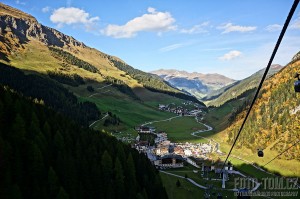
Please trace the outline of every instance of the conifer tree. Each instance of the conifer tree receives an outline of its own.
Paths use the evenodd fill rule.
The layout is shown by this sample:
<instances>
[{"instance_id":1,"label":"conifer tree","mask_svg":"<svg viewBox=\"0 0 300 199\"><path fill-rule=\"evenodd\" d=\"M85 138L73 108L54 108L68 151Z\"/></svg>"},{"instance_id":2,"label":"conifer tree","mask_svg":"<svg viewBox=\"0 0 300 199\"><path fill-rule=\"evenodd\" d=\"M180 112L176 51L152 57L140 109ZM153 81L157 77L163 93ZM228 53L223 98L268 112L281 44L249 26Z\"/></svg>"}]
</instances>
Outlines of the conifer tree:
<instances>
[{"instance_id":1,"label":"conifer tree","mask_svg":"<svg viewBox=\"0 0 300 199\"><path fill-rule=\"evenodd\" d=\"M115 177L114 183L115 187L115 195L117 199L123 198L124 193L125 195L124 180L124 175L121 163L120 162L118 156L115 161L114 173Z\"/></svg>"}]
</instances>

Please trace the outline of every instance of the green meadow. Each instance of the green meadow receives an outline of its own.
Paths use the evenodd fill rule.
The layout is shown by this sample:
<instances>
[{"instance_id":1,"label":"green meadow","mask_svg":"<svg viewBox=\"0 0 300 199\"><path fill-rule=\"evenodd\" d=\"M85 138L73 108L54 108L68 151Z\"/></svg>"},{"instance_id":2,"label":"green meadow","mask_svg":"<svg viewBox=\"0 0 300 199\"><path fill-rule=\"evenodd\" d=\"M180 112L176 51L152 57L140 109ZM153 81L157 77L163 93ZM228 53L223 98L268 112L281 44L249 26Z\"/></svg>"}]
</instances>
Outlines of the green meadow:
<instances>
[{"instance_id":1,"label":"green meadow","mask_svg":"<svg viewBox=\"0 0 300 199\"><path fill-rule=\"evenodd\" d=\"M151 124L151 126L155 126L158 131L165 131L168 135L169 140L176 142L187 142L185 141L192 142L200 142L204 140L191 135L191 133L200 130L206 129L206 127L202 124L197 122L194 117L179 117L173 119L169 121L164 121Z\"/></svg>"},{"instance_id":2,"label":"green meadow","mask_svg":"<svg viewBox=\"0 0 300 199\"><path fill-rule=\"evenodd\" d=\"M197 187L193 185L189 182L184 179L178 178L177 177L168 175L164 173L160 173L160 176L165 187L168 195L169 199L181 199L185 198L186 199L203 198L204 194L204 190ZM180 184L180 185L178 188L176 185L177 180L179 180Z\"/></svg>"}]
</instances>

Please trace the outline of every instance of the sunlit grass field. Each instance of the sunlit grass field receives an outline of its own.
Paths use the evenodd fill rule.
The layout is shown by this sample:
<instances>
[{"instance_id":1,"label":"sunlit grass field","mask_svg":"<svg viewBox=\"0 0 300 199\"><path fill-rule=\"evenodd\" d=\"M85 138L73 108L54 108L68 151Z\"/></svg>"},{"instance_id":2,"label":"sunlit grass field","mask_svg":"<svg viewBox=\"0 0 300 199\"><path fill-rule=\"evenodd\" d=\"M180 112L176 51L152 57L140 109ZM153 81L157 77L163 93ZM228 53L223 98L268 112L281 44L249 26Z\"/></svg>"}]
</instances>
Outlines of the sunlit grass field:
<instances>
[{"instance_id":1,"label":"sunlit grass field","mask_svg":"<svg viewBox=\"0 0 300 199\"><path fill-rule=\"evenodd\" d=\"M186 116L182 117L175 118L169 121L164 121L151 124L150 125L155 127L159 131L165 131L168 135L169 140L176 142L187 142L185 141L192 142L203 142L203 140L191 135L191 133L200 130L206 129L206 127L202 124L197 122L194 117L184 117Z\"/></svg>"},{"instance_id":2,"label":"sunlit grass field","mask_svg":"<svg viewBox=\"0 0 300 199\"><path fill-rule=\"evenodd\" d=\"M169 199L181 199L185 198L186 199L203 198L204 194L204 190L197 187L193 185L189 182L184 179L180 179L174 176L172 176L162 173L160 173L161 178L164 185L166 189ZM179 180L181 185L182 186L178 187L176 185L177 180Z\"/></svg>"}]
</instances>

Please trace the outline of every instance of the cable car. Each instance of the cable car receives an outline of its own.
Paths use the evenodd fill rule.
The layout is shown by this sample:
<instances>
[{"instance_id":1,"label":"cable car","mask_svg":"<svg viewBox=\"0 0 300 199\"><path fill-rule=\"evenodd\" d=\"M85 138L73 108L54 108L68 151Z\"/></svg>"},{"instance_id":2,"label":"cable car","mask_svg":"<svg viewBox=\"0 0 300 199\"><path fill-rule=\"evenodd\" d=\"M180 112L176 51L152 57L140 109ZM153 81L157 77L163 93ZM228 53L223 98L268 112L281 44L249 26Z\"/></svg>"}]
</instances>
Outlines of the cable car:
<instances>
[{"instance_id":1,"label":"cable car","mask_svg":"<svg viewBox=\"0 0 300 199\"><path fill-rule=\"evenodd\" d=\"M299 79L295 81L294 84L294 88L295 92L300 92L300 75L297 73L296 72L295 78Z\"/></svg>"},{"instance_id":2,"label":"cable car","mask_svg":"<svg viewBox=\"0 0 300 199\"><path fill-rule=\"evenodd\" d=\"M258 150L258 157L263 157L264 155L263 150L259 149Z\"/></svg>"}]
</instances>

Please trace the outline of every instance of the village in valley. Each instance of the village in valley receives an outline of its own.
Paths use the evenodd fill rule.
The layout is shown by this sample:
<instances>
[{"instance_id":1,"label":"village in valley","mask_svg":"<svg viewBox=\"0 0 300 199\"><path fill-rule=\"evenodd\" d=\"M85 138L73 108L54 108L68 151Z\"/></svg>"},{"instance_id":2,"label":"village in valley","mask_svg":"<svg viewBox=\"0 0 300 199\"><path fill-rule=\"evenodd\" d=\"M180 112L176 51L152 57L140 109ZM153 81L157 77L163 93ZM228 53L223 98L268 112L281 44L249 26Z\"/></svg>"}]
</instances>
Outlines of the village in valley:
<instances>
[{"instance_id":1,"label":"village in valley","mask_svg":"<svg viewBox=\"0 0 300 199\"><path fill-rule=\"evenodd\" d=\"M216 153L222 156L222 153L219 149L219 144L211 140L206 143L191 143L187 142L183 143L172 143L169 139L168 141L167 133L160 131L158 133L154 127L146 126L142 126L135 128L139 133L136 140L135 148L140 152L146 153L149 159L159 168L172 168L183 167L183 160L190 159L190 158L195 159L188 162L197 167L196 160L205 160L209 159L207 154ZM170 164L168 159L174 159ZM178 165L177 162L181 162Z\"/></svg>"},{"instance_id":2,"label":"village in valley","mask_svg":"<svg viewBox=\"0 0 300 199\"><path fill-rule=\"evenodd\" d=\"M137 127L135 129L138 133L134 146L140 153L145 153L149 159L158 169L163 170L175 168L181 168L188 164L193 166L196 170L193 171L196 172L201 171L201 176L205 175L205 172L213 171L221 177L223 162L219 160L215 161L210 157L211 155L220 156L225 155L220 150L220 144L214 140L208 139L206 143L177 142L171 142L168 138L167 133L151 126L152 122L148 122ZM191 102L184 102L182 106L176 106L174 103L166 105L160 104L158 106L159 110L164 111L172 112L178 115L178 117L195 117L197 123L205 113L202 107ZM225 165L225 170L233 171L233 168L230 163ZM209 126L207 130L202 130L202 132L212 130Z\"/></svg>"},{"instance_id":3,"label":"village in valley","mask_svg":"<svg viewBox=\"0 0 300 199\"><path fill-rule=\"evenodd\" d=\"M235 187L234 183L234 179L239 176L242 177L247 177L235 168L229 160L225 165L222 159L227 155L220 150L220 143L212 139L206 138L201 136L201 133L211 131L213 128L201 122L206 113L205 107L201 107L201 106L192 102L184 102L180 105L176 105L173 103L167 105L159 104L157 108L161 111L168 111L178 115L164 120L148 122L134 128L138 135L132 143L133 148L146 155L151 162L161 173L185 179L196 186L204 190L204 198L210 198L213 196L220 198L227 197L229 192L235 191L234 192L246 190L255 191L261 185L256 181L251 181L252 185L246 189L243 187ZM202 142L173 142L168 139L168 134L155 126L154 123L165 122L169 122L175 118L181 118L184 117L192 117L197 123L201 123L205 129L197 130L193 132L189 132L190 135L201 138ZM174 129L178 126L174 125Z\"/></svg>"}]
</instances>

